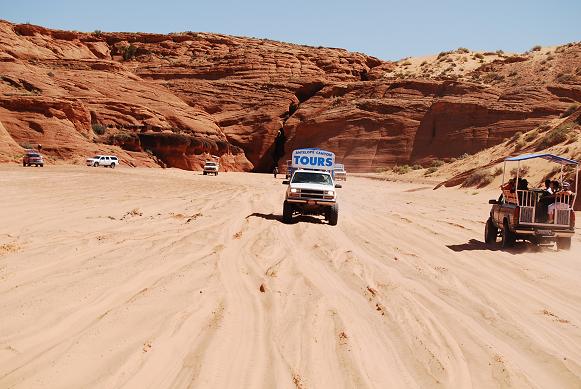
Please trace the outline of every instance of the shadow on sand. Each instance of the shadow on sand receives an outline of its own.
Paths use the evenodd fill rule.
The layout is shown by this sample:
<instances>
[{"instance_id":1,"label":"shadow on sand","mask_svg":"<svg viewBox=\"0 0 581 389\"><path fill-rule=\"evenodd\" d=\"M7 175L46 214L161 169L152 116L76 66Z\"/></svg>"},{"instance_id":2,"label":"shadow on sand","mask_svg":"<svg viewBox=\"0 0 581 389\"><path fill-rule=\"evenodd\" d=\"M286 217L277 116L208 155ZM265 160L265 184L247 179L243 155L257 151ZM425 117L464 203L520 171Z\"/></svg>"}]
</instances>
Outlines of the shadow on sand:
<instances>
[{"instance_id":1,"label":"shadow on sand","mask_svg":"<svg viewBox=\"0 0 581 389\"><path fill-rule=\"evenodd\" d=\"M299 216L293 217L291 224L295 224L301 222L316 224L324 224L322 219L310 216L301 215ZM283 223L282 219L282 215L276 215L272 213L268 214L254 212L246 217L246 219L253 217L261 218L267 220L274 220Z\"/></svg>"},{"instance_id":2,"label":"shadow on sand","mask_svg":"<svg viewBox=\"0 0 581 389\"><path fill-rule=\"evenodd\" d=\"M517 254L529 252L542 252L544 248L540 246L527 242L516 242L514 246L509 249L502 249L499 242L495 244L486 244L485 242L474 239L471 239L466 243L454 245L446 245L446 247L453 251L457 252L470 251L501 251L513 254Z\"/></svg>"}]
</instances>

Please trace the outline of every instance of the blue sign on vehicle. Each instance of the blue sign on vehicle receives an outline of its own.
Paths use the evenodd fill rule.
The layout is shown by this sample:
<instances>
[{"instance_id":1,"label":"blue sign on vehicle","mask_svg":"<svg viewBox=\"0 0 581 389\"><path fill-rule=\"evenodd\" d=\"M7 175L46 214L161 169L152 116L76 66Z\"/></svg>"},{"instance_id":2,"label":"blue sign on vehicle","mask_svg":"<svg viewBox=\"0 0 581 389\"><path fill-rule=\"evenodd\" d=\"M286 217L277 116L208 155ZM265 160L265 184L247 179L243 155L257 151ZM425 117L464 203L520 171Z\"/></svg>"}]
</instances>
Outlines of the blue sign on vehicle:
<instances>
[{"instance_id":1,"label":"blue sign on vehicle","mask_svg":"<svg viewBox=\"0 0 581 389\"><path fill-rule=\"evenodd\" d=\"M335 163L335 154L325 150L309 148L307 149L297 149L293 151L291 162L293 168L324 170L333 170Z\"/></svg>"}]
</instances>

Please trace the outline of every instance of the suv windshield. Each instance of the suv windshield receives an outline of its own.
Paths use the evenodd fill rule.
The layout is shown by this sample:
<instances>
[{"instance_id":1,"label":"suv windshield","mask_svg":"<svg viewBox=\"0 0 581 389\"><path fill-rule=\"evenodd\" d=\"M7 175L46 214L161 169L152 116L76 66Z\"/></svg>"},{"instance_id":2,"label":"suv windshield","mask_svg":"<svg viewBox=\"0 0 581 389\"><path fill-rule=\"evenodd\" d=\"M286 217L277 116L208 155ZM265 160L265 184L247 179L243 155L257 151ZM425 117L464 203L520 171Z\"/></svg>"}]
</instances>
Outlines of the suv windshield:
<instances>
[{"instance_id":1,"label":"suv windshield","mask_svg":"<svg viewBox=\"0 0 581 389\"><path fill-rule=\"evenodd\" d=\"M36 153L28 153L27 156L30 157L40 157L40 155Z\"/></svg>"},{"instance_id":2,"label":"suv windshield","mask_svg":"<svg viewBox=\"0 0 581 389\"><path fill-rule=\"evenodd\" d=\"M327 185L332 185L332 180L330 175L317 172L296 172L293 176L292 183L311 183Z\"/></svg>"},{"instance_id":3,"label":"suv windshield","mask_svg":"<svg viewBox=\"0 0 581 389\"><path fill-rule=\"evenodd\" d=\"M213 162L206 162L206 166L215 166L217 165Z\"/></svg>"}]
</instances>

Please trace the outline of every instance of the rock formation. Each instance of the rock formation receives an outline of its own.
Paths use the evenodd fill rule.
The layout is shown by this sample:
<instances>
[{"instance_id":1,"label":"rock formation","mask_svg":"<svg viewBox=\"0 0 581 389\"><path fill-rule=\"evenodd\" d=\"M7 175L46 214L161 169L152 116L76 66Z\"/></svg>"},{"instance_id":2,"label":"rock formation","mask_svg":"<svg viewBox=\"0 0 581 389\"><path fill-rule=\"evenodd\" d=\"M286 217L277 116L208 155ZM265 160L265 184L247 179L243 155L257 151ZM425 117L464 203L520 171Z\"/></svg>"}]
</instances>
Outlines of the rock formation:
<instances>
[{"instance_id":1,"label":"rock formation","mask_svg":"<svg viewBox=\"0 0 581 389\"><path fill-rule=\"evenodd\" d=\"M331 149L350 171L368 171L384 166L453 157L495 145L519 131L528 130L566 110L572 103L581 101L581 44L574 44L517 55L498 53L473 53L465 49L430 57L390 62L340 49L310 47L265 40L189 32L165 35L137 33L86 33L51 30L31 25L17 25L0 21L0 119L6 130L0 130L0 161L16 160L15 146L40 143L51 161L81 162L86 155L98 152L116 152L125 163L136 166L161 164L187 169L198 169L209 156L218 156L226 169L269 171L278 158L282 164L294 147L321 147ZM275 142L281 129L286 143Z\"/></svg>"}]
</instances>

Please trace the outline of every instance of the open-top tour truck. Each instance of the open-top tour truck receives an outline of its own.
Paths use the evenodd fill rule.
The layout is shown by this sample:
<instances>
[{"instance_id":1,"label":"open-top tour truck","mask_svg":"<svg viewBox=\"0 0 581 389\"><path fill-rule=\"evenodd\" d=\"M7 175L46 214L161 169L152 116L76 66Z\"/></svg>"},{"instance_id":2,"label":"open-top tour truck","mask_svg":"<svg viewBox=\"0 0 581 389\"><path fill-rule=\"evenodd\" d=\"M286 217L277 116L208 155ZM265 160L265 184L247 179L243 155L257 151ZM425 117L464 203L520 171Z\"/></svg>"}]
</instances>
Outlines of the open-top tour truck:
<instances>
[{"instance_id":1,"label":"open-top tour truck","mask_svg":"<svg viewBox=\"0 0 581 389\"><path fill-rule=\"evenodd\" d=\"M335 155L331 152L319 149L310 148L293 150L291 162L292 174L289 180L284 180L283 184L288 185L283 206L283 223L291 223L294 214L311 215L322 215L332 225L336 225L338 221L338 207L336 189L342 186L335 183L332 172L334 168Z\"/></svg>"},{"instance_id":2,"label":"open-top tour truck","mask_svg":"<svg viewBox=\"0 0 581 389\"><path fill-rule=\"evenodd\" d=\"M577 188L573 191L567 188L568 184L563 185L563 170L566 166L575 168L575 186L578 181L579 162L550 154L526 154L521 156L505 158L504 166L503 183L501 187L502 193L499 199L489 201L492 206L485 228L485 242L490 244L495 242L500 235L503 249L512 246L517 239L527 240L535 244L544 245L551 245L555 242L558 249L570 249L572 236L574 235L575 215L573 208L575 201ZM526 180L519 176L521 171L520 166L521 161L539 158L561 165L560 186L565 188L554 193L547 189L529 189ZM505 183L506 169L507 162L517 162L516 176Z\"/></svg>"}]
</instances>

